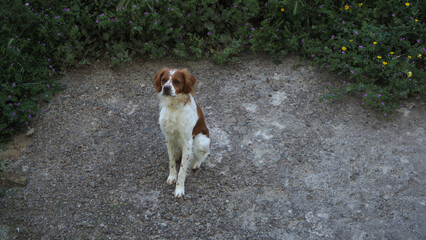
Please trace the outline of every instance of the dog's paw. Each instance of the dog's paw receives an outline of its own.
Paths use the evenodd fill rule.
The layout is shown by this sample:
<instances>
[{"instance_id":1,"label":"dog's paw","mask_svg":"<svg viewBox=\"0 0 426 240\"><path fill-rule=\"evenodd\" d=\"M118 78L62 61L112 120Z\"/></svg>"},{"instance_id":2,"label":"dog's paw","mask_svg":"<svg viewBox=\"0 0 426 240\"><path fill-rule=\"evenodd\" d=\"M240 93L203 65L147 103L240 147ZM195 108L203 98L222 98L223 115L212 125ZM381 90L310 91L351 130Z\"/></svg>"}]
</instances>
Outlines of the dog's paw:
<instances>
[{"instance_id":1,"label":"dog's paw","mask_svg":"<svg viewBox=\"0 0 426 240\"><path fill-rule=\"evenodd\" d=\"M201 165L201 161L200 163L195 163L192 167L193 170L199 169Z\"/></svg>"},{"instance_id":2,"label":"dog's paw","mask_svg":"<svg viewBox=\"0 0 426 240\"><path fill-rule=\"evenodd\" d=\"M178 186L177 186L175 190L175 196L176 198L180 198L184 196L185 192L184 194L185 190L184 192L184 187Z\"/></svg>"},{"instance_id":3,"label":"dog's paw","mask_svg":"<svg viewBox=\"0 0 426 240\"><path fill-rule=\"evenodd\" d=\"M167 180L167 184L171 185L175 183L176 183L176 176L169 175Z\"/></svg>"}]
</instances>

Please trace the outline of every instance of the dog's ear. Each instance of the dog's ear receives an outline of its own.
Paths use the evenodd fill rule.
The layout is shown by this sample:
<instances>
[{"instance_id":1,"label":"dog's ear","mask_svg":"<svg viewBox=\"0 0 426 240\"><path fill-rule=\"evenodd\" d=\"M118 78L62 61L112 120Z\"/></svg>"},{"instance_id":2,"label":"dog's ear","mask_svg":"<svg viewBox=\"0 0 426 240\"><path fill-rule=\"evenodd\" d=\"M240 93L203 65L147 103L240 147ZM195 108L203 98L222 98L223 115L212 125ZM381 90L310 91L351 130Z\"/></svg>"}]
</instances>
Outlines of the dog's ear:
<instances>
[{"instance_id":1,"label":"dog's ear","mask_svg":"<svg viewBox=\"0 0 426 240\"><path fill-rule=\"evenodd\" d=\"M169 69L167 68L163 68L155 74L154 79L154 87L156 91L157 92L161 92L162 88L161 84L161 80L165 73L169 71Z\"/></svg>"},{"instance_id":2,"label":"dog's ear","mask_svg":"<svg viewBox=\"0 0 426 240\"><path fill-rule=\"evenodd\" d=\"M187 94L191 93L192 95L194 87L194 86L197 82L197 80L193 74L189 73L187 69L184 69L180 71L182 72L184 78L184 82L183 93Z\"/></svg>"}]
</instances>

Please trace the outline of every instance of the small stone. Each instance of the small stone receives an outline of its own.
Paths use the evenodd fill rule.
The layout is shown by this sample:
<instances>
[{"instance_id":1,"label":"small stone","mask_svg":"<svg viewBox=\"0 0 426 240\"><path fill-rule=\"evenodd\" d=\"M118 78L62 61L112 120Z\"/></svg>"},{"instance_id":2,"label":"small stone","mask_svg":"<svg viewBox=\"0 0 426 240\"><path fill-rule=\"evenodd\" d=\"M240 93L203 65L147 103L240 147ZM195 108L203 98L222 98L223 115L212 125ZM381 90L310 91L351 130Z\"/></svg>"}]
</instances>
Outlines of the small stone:
<instances>
[{"instance_id":1,"label":"small stone","mask_svg":"<svg viewBox=\"0 0 426 240\"><path fill-rule=\"evenodd\" d=\"M27 177L23 176L19 176L15 174L7 173L8 174L4 174L4 176L7 182L8 182L12 185L22 186L22 187L26 186L28 182Z\"/></svg>"},{"instance_id":2,"label":"small stone","mask_svg":"<svg viewBox=\"0 0 426 240\"><path fill-rule=\"evenodd\" d=\"M28 131L27 130L26 136L30 136L34 134L35 130L36 129L32 128Z\"/></svg>"},{"instance_id":3,"label":"small stone","mask_svg":"<svg viewBox=\"0 0 426 240\"><path fill-rule=\"evenodd\" d=\"M110 228L106 225L107 224L102 223L101 222L100 227L103 233L108 234L112 233L111 232Z\"/></svg>"},{"instance_id":4,"label":"small stone","mask_svg":"<svg viewBox=\"0 0 426 240\"><path fill-rule=\"evenodd\" d=\"M139 105L133 105L132 109L131 110L127 115L133 115L131 114L135 113L136 109L138 106Z\"/></svg>"},{"instance_id":5,"label":"small stone","mask_svg":"<svg viewBox=\"0 0 426 240\"><path fill-rule=\"evenodd\" d=\"M414 103L408 103L406 104L407 108L408 109L410 110L413 109L413 106L414 108L416 104Z\"/></svg>"}]
</instances>

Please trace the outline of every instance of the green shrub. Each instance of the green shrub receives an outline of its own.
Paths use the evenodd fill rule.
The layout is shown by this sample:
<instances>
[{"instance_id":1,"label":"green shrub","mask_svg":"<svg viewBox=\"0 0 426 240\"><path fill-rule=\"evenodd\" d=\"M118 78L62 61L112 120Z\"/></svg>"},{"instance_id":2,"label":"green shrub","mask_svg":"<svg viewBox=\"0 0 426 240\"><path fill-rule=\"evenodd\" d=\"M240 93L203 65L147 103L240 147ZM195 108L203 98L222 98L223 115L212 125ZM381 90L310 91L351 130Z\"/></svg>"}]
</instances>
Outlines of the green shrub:
<instances>
[{"instance_id":1,"label":"green shrub","mask_svg":"<svg viewBox=\"0 0 426 240\"><path fill-rule=\"evenodd\" d=\"M312 59L313 64L344 74L348 75L351 81L344 84L340 93L346 93L356 90L364 93L360 104L376 107L383 110L385 116L398 105L398 100L423 91L426 85L424 69L425 63L424 58L426 29L424 24L425 14L419 10L426 9L426 3L421 1L416 2L396 0L392 1L372 1L358 2L354 1L343 3L339 6L324 3L320 9L319 14L328 16L316 22L312 31L303 48L305 57Z\"/></svg>"},{"instance_id":2,"label":"green shrub","mask_svg":"<svg viewBox=\"0 0 426 240\"><path fill-rule=\"evenodd\" d=\"M277 63L281 57L288 53L301 55L320 68L349 76L350 82L342 83L342 87L325 95L322 99L331 99L353 91L361 91L363 95L362 104L379 108L386 114L396 107L399 100L424 91L426 85L424 69L425 45L425 1L404 1L398 0L358 1L250 0L189 0L185 1L165 0L136 0L90 1L78 0L64 1L52 0L48 1L16 1L0 3L0 50L2 54L0 80L0 132L2 137L11 135L15 129L28 123L39 109L38 101L48 101L58 88L57 73L66 66L89 63L91 59L106 58L114 65L125 63L137 56L147 56L158 58L167 55L186 58L209 58L218 63L238 62L237 53L246 50L270 54Z\"/></svg>"},{"instance_id":3,"label":"green shrub","mask_svg":"<svg viewBox=\"0 0 426 240\"><path fill-rule=\"evenodd\" d=\"M24 4L18 3L7 4L3 1L1 7L1 17L2 25L1 29L0 48L1 55L0 64L1 69L0 78L0 140L8 137L17 129L21 126L28 124L39 110L37 105L37 101L42 100L49 100L57 87L53 78L56 73L54 61L51 58L50 50L43 35L34 30L39 28L40 20L29 12Z\"/></svg>"}]
</instances>

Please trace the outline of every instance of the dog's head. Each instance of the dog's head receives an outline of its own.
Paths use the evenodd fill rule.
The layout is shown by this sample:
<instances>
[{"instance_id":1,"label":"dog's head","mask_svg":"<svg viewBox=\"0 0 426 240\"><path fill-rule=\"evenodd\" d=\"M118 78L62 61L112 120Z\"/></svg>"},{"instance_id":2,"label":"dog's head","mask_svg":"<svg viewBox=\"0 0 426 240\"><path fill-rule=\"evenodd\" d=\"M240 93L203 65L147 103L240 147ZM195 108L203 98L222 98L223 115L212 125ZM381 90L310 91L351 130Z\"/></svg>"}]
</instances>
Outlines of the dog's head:
<instances>
[{"instance_id":1,"label":"dog's head","mask_svg":"<svg viewBox=\"0 0 426 240\"><path fill-rule=\"evenodd\" d=\"M162 96L166 96L175 97L180 94L188 94L193 93L193 88L197 81L195 77L185 69L175 69L163 68L155 75L154 80L154 87L157 92L162 94Z\"/></svg>"}]
</instances>

